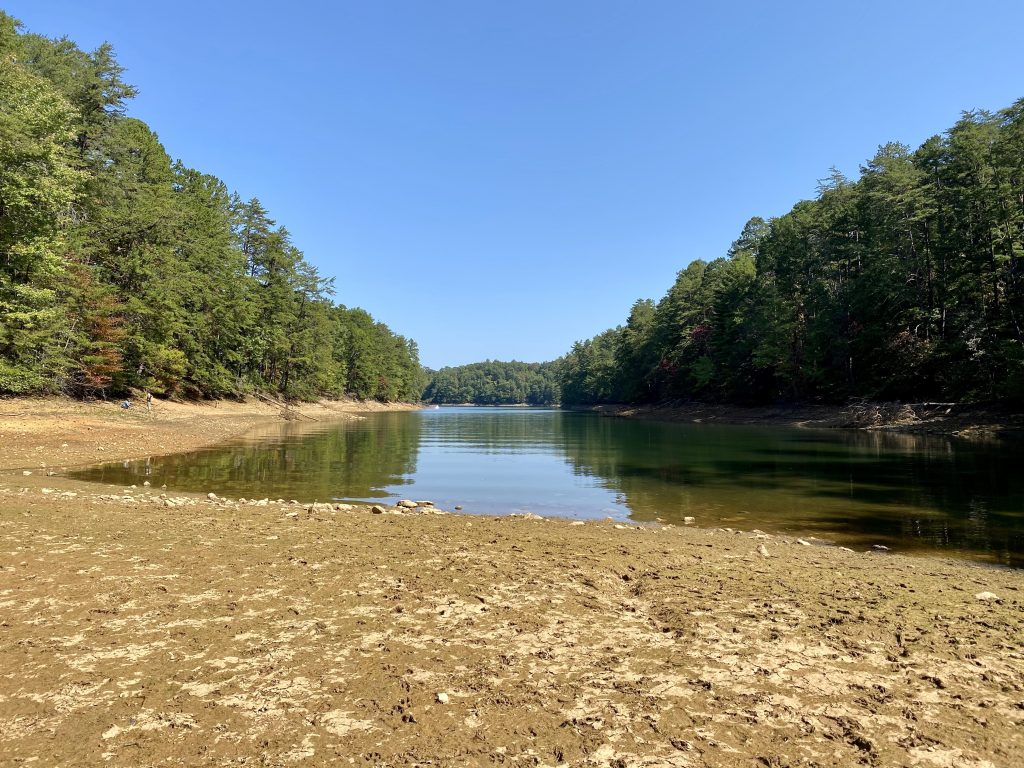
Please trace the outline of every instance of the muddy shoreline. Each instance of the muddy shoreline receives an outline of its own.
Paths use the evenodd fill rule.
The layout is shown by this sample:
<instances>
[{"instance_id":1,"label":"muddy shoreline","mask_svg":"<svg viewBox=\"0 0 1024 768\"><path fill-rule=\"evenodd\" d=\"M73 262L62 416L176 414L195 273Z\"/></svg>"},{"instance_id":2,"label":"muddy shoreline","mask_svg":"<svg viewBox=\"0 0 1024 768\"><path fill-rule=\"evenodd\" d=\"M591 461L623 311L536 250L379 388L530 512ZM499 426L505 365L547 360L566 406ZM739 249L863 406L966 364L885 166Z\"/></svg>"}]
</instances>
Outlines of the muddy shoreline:
<instances>
[{"instance_id":1,"label":"muddy shoreline","mask_svg":"<svg viewBox=\"0 0 1024 768\"><path fill-rule=\"evenodd\" d=\"M1018 572L941 559L845 550L752 531L443 514L428 507L372 511L364 505L308 505L96 485L47 474L60 465L195 448L280 416L274 409L189 406L139 424L139 415L35 402L0 422L0 765L269 765L752 766L901 765L1010 768L1024 751L1024 580ZM341 406L320 406L309 418L349 418Z\"/></svg>"},{"instance_id":2,"label":"muddy shoreline","mask_svg":"<svg viewBox=\"0 0 1024 768\"><path fill-rule=\"evenodd\" d=\"M880 430L911 434L943 435L967 439L1024 439L1024 414L1002 406L963 406L952 403L858 403L847 405L806 405L742 406L690 402L649 405L599 405L582 409L613 417L704 423L751 425L775 425L814 428Z\"/></svg>"}]
</instances>

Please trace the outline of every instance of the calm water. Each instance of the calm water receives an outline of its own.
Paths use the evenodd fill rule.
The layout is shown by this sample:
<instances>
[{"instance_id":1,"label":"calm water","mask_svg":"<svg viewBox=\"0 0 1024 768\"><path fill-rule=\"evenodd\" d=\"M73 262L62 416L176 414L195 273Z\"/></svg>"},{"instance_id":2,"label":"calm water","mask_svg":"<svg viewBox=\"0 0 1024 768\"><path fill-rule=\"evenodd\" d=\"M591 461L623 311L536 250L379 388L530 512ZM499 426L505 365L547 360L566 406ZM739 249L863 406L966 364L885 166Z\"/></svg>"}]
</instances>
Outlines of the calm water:
<instances>
[{"instance_id":1,"label":"calm water","mask_svg":"<svg viewBox=\"0 0 1024 768\"><path fill-rule=\"evenodd\" d=\"M545 409L445 408L418 412L377 414L360 421L329 423L294 422L259 431L216 449L82 470L76 477L128 486L149 479L153 486L238 497L299 499L303 501L429 499L448 510L458 503L471 513L532 512L543 515L681 522L684 516L695 516L698 525L767 530L819 537L858 548L882 543L896 550L934 550L1024 568L1024 444L974 445L946 439L892 434L645 422Z\"/></svg>"}]
</instances>

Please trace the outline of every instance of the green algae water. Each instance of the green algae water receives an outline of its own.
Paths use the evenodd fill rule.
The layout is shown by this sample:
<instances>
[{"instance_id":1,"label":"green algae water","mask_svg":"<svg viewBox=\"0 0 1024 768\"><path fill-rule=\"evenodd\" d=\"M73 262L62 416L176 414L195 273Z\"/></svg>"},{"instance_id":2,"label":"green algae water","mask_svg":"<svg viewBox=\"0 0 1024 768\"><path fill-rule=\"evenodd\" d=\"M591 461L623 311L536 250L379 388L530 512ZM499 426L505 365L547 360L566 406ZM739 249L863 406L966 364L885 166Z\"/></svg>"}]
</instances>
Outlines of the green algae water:
<instances>
[{"instance_id":1,"label":"green algae water","mask_svg":"<svg viewBox=\"0 0 1024 768\"><path fill-rule=\"evenodd\" d=\"M331 501L348 500L392 502L400 498L427 499L448 510L460 504L466 513L499 514L530 512L544 516L681 523L692 516L698 525L789 533L863 549L881 545L896 551L931 551L1024 568L1024 444L973 444L953 439L872 432L670 423L603 417L595 414L524 408L443 408L413 412L372 414L361 420L338 422L290 422L263 429L214 449L94 467L73 473L77 478L124 485L142 484L235 497Z\"/></svg>"}]
</instances>

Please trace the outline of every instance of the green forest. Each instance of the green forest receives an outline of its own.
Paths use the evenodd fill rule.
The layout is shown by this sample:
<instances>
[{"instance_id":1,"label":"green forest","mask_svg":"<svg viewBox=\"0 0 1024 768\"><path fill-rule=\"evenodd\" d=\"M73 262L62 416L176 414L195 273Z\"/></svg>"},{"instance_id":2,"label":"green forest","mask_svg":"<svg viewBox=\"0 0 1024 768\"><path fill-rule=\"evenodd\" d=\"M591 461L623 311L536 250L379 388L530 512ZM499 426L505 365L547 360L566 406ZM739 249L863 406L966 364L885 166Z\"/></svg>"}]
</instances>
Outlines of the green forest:
<instances>
[{"instance_id":1,"label":"green forest","mask_svg":"<svg viewBox=\"0 0 1024 768\"><path fill-rule=\"evenodd\" d=\"M819 184L818 195L774 219L751 218L725 256L689 263L660 301L637 300L624 324L577 343L559 360L541 364L491 361L426 373L419 365L417 346L363 311L334 303L334 280L320 275L257 199L241 200L222 180L172 160L151 128L125 112L137 90L126 81L109 44L87 53L70 41L26 33L12 17L0 15L0 394L62 393L94 397L144 388L170 397L233 397L259 392L295 399L348 395L372 399L543 405L702 400L737 402L882 400L1013 401L1024 399L1024 99L998 112L972 111L915 150L896 142L883 145L852 180L835 171Z\"/></svg>"},{"instance_id":2,"label":"green forest","mask_svg":"<svg viewBox=\"0 0 1024 768\"><path fill-rule=\"evenodd\" d=\"M797 203L787 214L770 220L752 218L724 257L689 263L659 302L636 301L625 324L577 344L559 361L562 402L569 404L697 399L735 402L880 400L1021 401L1024 396L1024 99L999 112L967 111L948 132L928 139L916 151L897 143L884 144L853 181L835 171L820 184L816 199Z\"/></svg>"},{"instance_id":3,"label":"green forest","mask_svg":"<svg viewBox=\"0 0 1024 768\"><path fill-rule=\"evenodd\" d=\"M487 361L456 367L447 367L432 373L422 398L427 403L452 404L471 403L481 405L551 405L560 402L559 367L557 363L535 363Z\"/></svg>"},{"instance_id":4,"label":"green forest","mask_svg":"<svg viewBox=\"0 0 1024 768\"><path fill-rule=\"evenodd\" d=\"M143 388L169 396L230 398L258 391L294 399L347 395L384 400L416 400L425 384L415 343L395 334L364 311L335 304L333 280L322 277L295 246L286 228L276 223L257 199L242 201L222 180L172 160L149 125L126 115L126 106L135 94L108 44L86 53L70 41L24 33L14 18L0 14L0 394L65 393L77 396L97 396Z\"/></svg>"}]
</instances>

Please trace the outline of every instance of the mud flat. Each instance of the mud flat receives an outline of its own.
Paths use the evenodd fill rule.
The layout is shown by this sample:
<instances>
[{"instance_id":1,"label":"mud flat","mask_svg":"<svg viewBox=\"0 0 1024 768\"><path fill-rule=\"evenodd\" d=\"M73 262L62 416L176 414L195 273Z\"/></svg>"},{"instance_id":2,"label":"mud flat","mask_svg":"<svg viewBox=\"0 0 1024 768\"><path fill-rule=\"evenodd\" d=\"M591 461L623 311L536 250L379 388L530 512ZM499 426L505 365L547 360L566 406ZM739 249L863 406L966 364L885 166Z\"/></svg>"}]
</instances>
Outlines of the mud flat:
<instances>
[{"instance_id":1,"label":"mud flat","mask_svg":"<svg viewBox=\"0 0 1024 768\"><path fill-rule=\"evenodd\" d=\"M445 515L425 506L411 511L221 498L83 484L28 468L9 457L0 479L0 765L222 765L809 766L813 765L1016 766L1024 752L1024 585L1021 572L937 559L851 551L753 531ZM150 430L123 447L147 449ZM31 458L49 464L59 444Z\"/></svg>"}]
</instances>

